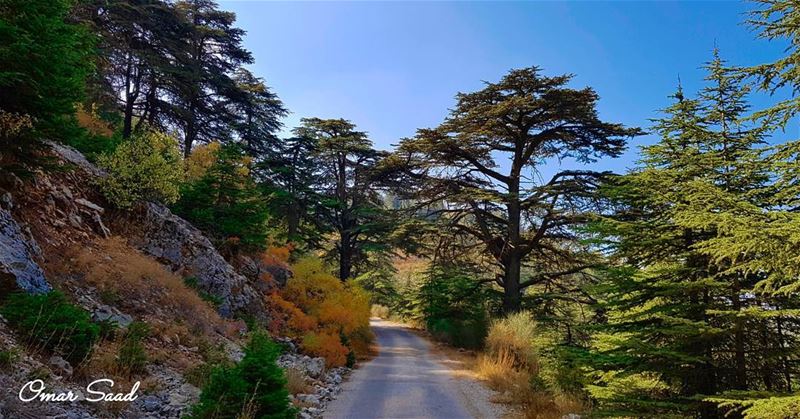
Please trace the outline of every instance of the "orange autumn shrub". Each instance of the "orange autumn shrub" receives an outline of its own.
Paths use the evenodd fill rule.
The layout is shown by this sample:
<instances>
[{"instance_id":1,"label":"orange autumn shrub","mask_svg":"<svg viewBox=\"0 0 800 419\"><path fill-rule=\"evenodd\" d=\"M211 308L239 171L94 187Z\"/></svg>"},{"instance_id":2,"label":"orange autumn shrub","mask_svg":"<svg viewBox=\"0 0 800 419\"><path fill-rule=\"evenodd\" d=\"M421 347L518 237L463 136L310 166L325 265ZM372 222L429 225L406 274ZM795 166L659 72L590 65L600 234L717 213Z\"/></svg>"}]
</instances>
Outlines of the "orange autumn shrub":
<instances>
[{"instance_id":1,"label":"orange autumn shrub","mask_svg":"<svg viewBox=\"0 0 800 419\"><path fill-rule=\"evenodd\" d=\"M339 334L327 331L317 333L315 332L309 332L303 337L301 345L306 352L314 356L323 357L326 361L327 367L336 367L345 366L347 359L347 354L351 351L342 344Z\"/></svg>"},{"instance_id":2,"label":"orange autumn shrub","mask_svg":"<svg viewBox=\"0 0 800 419\"><path fill-rule=\"evenodd\" d=\"M292 244L288 242L288 244L281 246L277 246L271 245L267 247L262 256L265 262L270 261L274 261L284 263L288 263L289 259L294 248Z\"/></svg>"},{"instance_id":3,"label":"orange autumn shrub","mask_svg":"<svg viewBox=\"0 0 800 419\"><path fill-rule=\"evenodd\" d=\"M272 293L267 297L269 306L274 308L274 312L272 316L274 322L277 322L273 331L281 331L292 337L300 337L306 332L317 329L317 320L301 311L296 305L284 299L277 293Z\"/></svg>"},{"instance_id":4,"label":"orange autumn shrub","mask_svg":"<svg viewBox=\"0 0 800 419\"><path fill-rule=\"evenodd\" d=\"M287 315L283 331L296 336L302 332L303 338L302 347L311 354L324 357L329 366L345 365L349 353L351 357L366 354L373 337L369 329L370 299L367 292L355 284L345 284L335 277L320 259L310 257L299 260L292 266L293 274L282 291L280 296L272 297L271 304Z\"/></svg>"}]
</instances>

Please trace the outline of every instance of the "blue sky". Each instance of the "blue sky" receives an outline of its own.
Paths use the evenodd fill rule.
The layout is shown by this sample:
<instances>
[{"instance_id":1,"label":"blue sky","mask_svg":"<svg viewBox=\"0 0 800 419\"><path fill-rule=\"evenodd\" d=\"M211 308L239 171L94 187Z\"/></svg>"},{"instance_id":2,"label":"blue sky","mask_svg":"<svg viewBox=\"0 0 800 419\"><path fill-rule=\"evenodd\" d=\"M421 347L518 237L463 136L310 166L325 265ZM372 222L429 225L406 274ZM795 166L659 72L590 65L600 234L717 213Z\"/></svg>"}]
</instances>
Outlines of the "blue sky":
<instances>
[{"instance_id":1,"label":"blue sky","mask_svg":"<svg viewBox=\"0 0 800 419\"><path fill-rule=\"evenodd\" d=\"M276 2L252 1L220 1L220 7L237 13L238 25L248 32L244 43L255 55L254 72L265 79L293 113L284 122L290 128L297 125L301 117L347 118L369 133L377 148L388 149L402 137L412 136L417 128L436 126L445 117L456 92L479 90L482 80L496 81L511 68L538 65L549 75L574 73L573 87L592 86L601 96L598 108L603 119L646 128L658 110L670 104L667 96L675 91L678 75L689 94L702 86L702 64L709 59L715 43L731 64L748 65L769 61L780 55L784 45L756 39L756 34L742 23L753 4L737 1L695 2L638 1L596 2ZM655 140L651 136L634 139L623 158L598 162L595 169L622 171L634 164L637 146ZM763 106L775 99L755 97L755 106Z\"/></svg>"}]
</instances>

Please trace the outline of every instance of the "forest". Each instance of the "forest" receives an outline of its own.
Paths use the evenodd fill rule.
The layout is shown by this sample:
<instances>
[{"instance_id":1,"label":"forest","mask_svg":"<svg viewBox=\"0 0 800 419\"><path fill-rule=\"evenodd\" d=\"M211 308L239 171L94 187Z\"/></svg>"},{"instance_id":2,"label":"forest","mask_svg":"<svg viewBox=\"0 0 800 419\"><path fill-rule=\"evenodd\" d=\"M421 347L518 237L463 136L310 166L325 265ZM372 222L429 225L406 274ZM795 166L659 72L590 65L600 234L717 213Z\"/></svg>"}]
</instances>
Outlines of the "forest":
<instances>
[{"instance_id":1,"label":"forest","mask_svg":"<svg viewBox=\"0 0 800 419\"><path fill-rule=\"evenodd\" d=\"M286 321L258 326L252 318L236 313L254 332L243 362L208 377L192 417L214 417L215 409L241 410L249 388L226 399L219 395L257 373L274 374L267 335L293 336L332 365L353 365L371 343L365 313L417 325L439 341L477 353L477 371L530 418L579 413L590 417L729 418L800 418L800 141L795 138L800 101L800 6L794 1L756 0L743 21L763 43L785 42L788 46L778 60L751 67L727 61L723 50L708 53L702 90L689 93L678 82L649 126L628 126L599 117L600 94L590 87L577 86L570 74L554 74L540 66L512 69L470 92L454 92L453 106L438 126L419 128L413 137L397 139L393 150L381 150L344 114L338 119L304 118L298 127L283 126L289 110L263 77L248 70L255 58L243 45L245 31L236 26L236 16L211 0L0 0L0 177L25 177L33 170L52 170L42 152L52 142L75 148L109 175L95 183L111 207L123 213L146 201L162 204L203 232L226 260L264 254L293 266L294 277L282 291L265 296L268 306ZM639 149L636 166L623 174L593 170L593 163L620 156L634 138L655 135L656 141ZM279 406L286 378L279 378L272 393L259 395L263 417L289 417L296 413ZM7 321L24 323L25 303L13 294L0 309ZM567 160L580 166L543 177L544 166ZM751 106L754 94L774 98L768 107Z\"/></svg>"}]
</instances>

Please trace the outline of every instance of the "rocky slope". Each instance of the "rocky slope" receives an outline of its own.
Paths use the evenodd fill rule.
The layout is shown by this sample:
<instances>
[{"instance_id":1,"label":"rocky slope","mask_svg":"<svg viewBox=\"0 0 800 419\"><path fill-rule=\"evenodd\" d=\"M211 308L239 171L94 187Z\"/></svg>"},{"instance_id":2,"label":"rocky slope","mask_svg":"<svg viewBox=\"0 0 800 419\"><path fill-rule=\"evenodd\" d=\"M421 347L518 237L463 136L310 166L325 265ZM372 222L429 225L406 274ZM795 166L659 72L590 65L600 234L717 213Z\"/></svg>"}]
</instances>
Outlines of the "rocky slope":
<instances>
[{"instance_id":1,"label":"rocky slope","mask_svg":"<svg viewBox=\"0 0 800 419\"><path fill-rule=\"evenodd\" d=\"M111 320L123 329L135 321L146 321L152 331L145 341L149 361L145 373L125 376L114 368L119 342L99 342L91 359L80 365L70 365L63 358L32 350L17 338L0 318L0 353L14 359L0 370L0 417L44 417L89 418L100 417L179 418L197 398L200 390L190 383L199 366L221 356L236 361L242 357L241 347L247 326L235 317L242 316L266 323L270 312L263 295L274 287L280 287L292 273L283 265L271 265L243 255L232 264L225 260L199 230L161 205L143 202L130 211L113 210L94 186L94 180L105 174L73 149L51 143L49 152L43 158L47 163L24 177L5 172L0 177L0 296L19 289L32 294L57 289L90 313L95 321ZM323 359L299 355L293 342L285 341L288 351L280 358L281 365L301 372L308 385L308 394L296 394L294 402L303 408L301 417L316 417L337 392L346 368L325 372ZM117 378L123 391L140 380L139 398L132 402L90 403L84 400L87 383L109 375ZM70 390L79 397L75 402L21 402L18 398L19 388L33 379L42 379L49 391ZM201 300L200 296L213 296L214 305ZM194 290L183 284L192 277Z\"/></svg>"}]
</instances>

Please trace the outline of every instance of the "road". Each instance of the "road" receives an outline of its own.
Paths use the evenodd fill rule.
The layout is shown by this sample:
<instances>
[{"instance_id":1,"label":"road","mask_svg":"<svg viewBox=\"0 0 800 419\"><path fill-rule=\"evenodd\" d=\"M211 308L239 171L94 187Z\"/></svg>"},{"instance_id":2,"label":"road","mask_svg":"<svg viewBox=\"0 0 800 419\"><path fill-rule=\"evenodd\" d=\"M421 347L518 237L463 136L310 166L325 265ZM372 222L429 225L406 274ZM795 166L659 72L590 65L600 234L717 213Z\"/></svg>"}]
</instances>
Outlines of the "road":
<instances>
[{"instance_id":1,"label":"road","mask_svg":"<svg viewBox=\"0 0 800 419\"><path fill-rule=\"evenodd\" d=\"M444 359L432 353L430 343L398 324L372 319L371 324L379 346L379 356L355 370L343 387L342 393L328 405L324 417L330 419L401 418L445 418L449 419L497 417L499 408L488 401L491 393L476 382L468 378L454 376L453 370L442 363Z\"/></svg>"}]
</instances>

